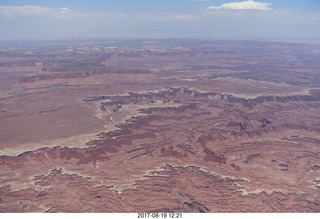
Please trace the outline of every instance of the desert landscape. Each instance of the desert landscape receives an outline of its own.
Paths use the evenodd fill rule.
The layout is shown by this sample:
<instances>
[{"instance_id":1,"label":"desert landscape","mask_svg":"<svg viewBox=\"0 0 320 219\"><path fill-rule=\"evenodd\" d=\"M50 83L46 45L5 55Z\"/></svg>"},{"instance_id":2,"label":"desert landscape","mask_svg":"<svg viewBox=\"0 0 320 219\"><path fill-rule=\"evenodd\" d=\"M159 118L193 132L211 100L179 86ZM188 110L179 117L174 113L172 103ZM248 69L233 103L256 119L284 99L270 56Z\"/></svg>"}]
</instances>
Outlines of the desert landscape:
<instances>
[{"instance_id":1,"label":"desert landscape","mask_svg":"<svg viewBox=\"0 0 320 219\"><path fill-rule=\"evenodd\" d=\"M249 40L143 39L106 39L76 40L2 41L0 48L0 212L241 212L320 212L320 45L315 43Z\"/></svg>"}]
</instances>

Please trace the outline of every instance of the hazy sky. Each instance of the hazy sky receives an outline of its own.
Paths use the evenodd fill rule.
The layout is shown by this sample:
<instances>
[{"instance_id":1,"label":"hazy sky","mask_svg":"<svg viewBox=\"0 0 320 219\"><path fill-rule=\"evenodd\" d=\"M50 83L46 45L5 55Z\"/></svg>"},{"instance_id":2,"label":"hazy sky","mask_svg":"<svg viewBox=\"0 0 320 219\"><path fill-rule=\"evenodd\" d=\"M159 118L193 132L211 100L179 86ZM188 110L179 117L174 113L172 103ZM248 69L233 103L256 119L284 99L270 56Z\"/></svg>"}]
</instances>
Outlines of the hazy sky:
<instances>
[{"instance_id":1,"label":"hazy sky","mask_svg":"<svg viewBox=\"0 0 320 219\"><path fill-rule=\"evenodd\" d=\"M0 0L0 39L26 38L57 37L145 37L168 38L174 37L219 38L227 37L231 38L246 37L302 38L309 38L320 39L320 0L216 0Z\"/></svg>"}]
</instances>

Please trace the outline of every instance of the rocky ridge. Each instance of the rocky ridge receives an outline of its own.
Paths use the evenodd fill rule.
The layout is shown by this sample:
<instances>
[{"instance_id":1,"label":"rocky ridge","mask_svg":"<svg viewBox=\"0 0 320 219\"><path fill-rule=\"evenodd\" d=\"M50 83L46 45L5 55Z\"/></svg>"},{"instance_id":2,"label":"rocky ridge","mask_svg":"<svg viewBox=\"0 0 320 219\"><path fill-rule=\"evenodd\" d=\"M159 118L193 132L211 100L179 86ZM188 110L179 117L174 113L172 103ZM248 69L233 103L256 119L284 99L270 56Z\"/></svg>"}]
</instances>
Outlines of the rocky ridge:
<instances>
[{"instance_id":1,"label":"rocky ridge","mask_svg":"<svg viewBox=\"0 0 320 219\"><path fill-rule=\"evenodd\" d=\"M0 212L130 212L135 211L164 212L320 212L320 202L318 182L320 153L318 136L320 131L318 110L320 106L320 90L315 90L306 95L282 96L262 96L251 99L240 98L229 94L202 92L183 87L113 96L91 96L83 99L85 103L98 102L100 113L120 113L125 108L131 105L145 105L139 111L140 115L132 117L123 123L117 125L117 130L100 133L96 140L87 142L87 148L70 148L66 145L25 152L17 156L0 156L1 179ZM168 102L179 103L179 106L161 107L153 107L154 102Z\"/></svg>"}]
</instances>

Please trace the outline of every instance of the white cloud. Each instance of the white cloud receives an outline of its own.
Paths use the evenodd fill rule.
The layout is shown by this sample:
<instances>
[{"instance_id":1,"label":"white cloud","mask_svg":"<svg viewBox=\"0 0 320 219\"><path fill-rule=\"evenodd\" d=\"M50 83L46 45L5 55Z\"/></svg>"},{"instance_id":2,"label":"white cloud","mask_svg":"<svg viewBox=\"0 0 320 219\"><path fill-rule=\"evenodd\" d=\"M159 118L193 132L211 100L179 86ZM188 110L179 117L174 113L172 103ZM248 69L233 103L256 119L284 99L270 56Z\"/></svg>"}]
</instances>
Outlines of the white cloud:
<instances>
[{"instance_id":1,"label":"white cloud","mask_svg":"<svg viewBox=\"0 0 320 219\"><path fill-rule=\"evenodd\" d=\"M74 14L69 8L65 7L63 7L59 9L42 7L40 6L29 5L25 5L23 6L0 6L0 18L10 19L20 17L29 17L40 16L52 18L57 19L70 19L74 17L81 16L81 14Z\"/></svg>"},{"instance_id":2,"label":"white cloud","mask_svg":"<svg viewBox=\"0 0 320 219\"><path fill-rule=\"evenodd\" d=\"M66 7L62 7L61 9L60 7L60 12L64 14L71 13L71 10L70 9Z\"/></svg>"},{"instance_id":3,"label":"white cloud","mask_svg":"<svg viewBox=\"0 0 320 219\"><path fill-rule=\"evenodd\" d=\"M151 14L153 20L162 21L194 21L199 19L199 17L195 15L189 14L181 14L165 13L161 13L159 14Z\"/></svg>"},{"instance_id":4,"label":"white cloud","mask_svg":"<svg viewBox=\"0 0 320 219\"><path fill-rule=\"evenodd\" d=\"M317 13L309 14L305 17L307 17L311 20L316 21L320 21L320 12L315 12Z\"/></svg>"},{"instance_id":5,"label":"white cloud","mask_svg":"<svg viewBox=\"0 0 320 219\"><path fill-rule=\"evenodd\" d=\"M264 11L271 10L271 3L256 2L252 0L246 0L248 1L236 2L226 3L220 6L211 6L206 9L214 9L216 10L221 9L240 10L259 10Z\"/></svg>"},{"instance_id":6,"label":"white cloud","mask_svg":"<svg viewBox=\"0 0 320 219\"><path fill-rule=\"evenodd\" d=\"M0 6L0 17L9 18L11 18L19 16L27 16L42 15L47 14L52 12L52 9L38 6L24 5L26 6Z\"/></svg>"}]
</instances>

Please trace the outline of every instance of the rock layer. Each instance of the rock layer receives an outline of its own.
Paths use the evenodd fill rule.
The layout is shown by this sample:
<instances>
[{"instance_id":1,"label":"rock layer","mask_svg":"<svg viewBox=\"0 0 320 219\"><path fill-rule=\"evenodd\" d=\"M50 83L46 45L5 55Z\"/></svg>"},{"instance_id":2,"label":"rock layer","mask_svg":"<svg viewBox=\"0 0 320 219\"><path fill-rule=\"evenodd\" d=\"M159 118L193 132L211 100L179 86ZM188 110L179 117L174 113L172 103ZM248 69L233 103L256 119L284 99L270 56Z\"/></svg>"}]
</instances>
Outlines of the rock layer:
<instances>
[{"instance_id":1,"label":"rock layer","mask_svg":"<svg viewBox=\"0 0 320 219\"><path fill-rule=\"evenodd\" d=\"M133 40L91 40L25 42L8 42L0 46L0 212L320 212L320 112L319 45L312 44L252 41L168 40L157 40L147 41L137 39Z\"/></svg>"},{"instance_id":2,"label":"rock layer","mask_svg":"<svg viewBox=\"0 0 320 219\"><path fill-rule=\"evenodd\" d=\"M120 111L131 105L151 105L139 110L141 114L117 125L118 130L101 133L98 138L87 143L88 148L70 148L63 146L44 148L23 153L18 156L1 156L1 196L0 211L5 212L32 212L36 211L51 212L191 212L320 212L320 200L318 183L320 154L319 143L320 123L313 118L320 106L320 91L313 91L309 95L281 97L273 96L264 96L253 99L238 98L231 95L215 93L205 93L181 87L146 93L132 93L122 96L94 96L83 98L84 102L99 102L101 113ZM152 103L157 101L179 103L178 107L153 107ZM304 116L303 123L295 119ZM279 107L277 111L269 111L275 106Z\"/></svg>"}]
</instances>

